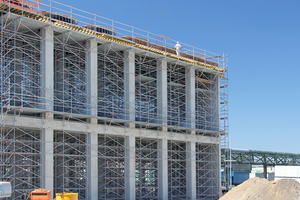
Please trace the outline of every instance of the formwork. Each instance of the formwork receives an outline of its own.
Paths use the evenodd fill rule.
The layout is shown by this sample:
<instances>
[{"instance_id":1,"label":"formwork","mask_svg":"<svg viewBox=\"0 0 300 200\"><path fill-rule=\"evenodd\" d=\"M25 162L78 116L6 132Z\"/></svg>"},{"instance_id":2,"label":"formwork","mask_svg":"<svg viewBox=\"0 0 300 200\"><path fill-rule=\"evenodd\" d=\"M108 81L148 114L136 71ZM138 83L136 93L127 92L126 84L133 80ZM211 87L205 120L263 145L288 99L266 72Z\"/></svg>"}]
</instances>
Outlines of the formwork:
<instances>
[{"instance_id":1,"label":"formwork","mask_svg":"<svg viewBox=\"0 0 300 200\"><path fill-rule=\"evenodd\" d=\"M80 199L218 199L218 192L221 185L221 146L228 146L228 98L227 59L226 55L219 55L181 43L186 49L177 57L174 47L176 41L130 26L53 1L0 1L1 17L1 51L0 87L1 93L1 133L0 138L1 158L0 179L10 181L13 187L12 199L26 198L30 192L36 188L51 190L52 194L65 192L78 193Z\"/></svg>"}]
</instances>

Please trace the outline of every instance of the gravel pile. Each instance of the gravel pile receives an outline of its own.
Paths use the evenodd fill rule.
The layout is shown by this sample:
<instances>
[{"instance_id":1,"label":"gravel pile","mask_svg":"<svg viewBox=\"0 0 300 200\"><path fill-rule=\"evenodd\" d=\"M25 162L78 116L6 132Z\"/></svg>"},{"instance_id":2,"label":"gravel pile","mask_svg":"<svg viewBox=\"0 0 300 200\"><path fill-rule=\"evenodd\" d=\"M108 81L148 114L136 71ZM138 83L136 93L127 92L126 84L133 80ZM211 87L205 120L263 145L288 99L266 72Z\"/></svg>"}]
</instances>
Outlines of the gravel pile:
<instances>
[{"instance_id":1,"label":"gravel pile","mask_svg":"<svg viewBox=\"0 0 300 200\"><path fill-rule=\"evenodd\" d=\"M224 195L220 200L300 200L300 183L292 179L283 179L272 181L268 181L265 179L256 177L248 180L241 184Z\"/></svg>"}]
</instances>

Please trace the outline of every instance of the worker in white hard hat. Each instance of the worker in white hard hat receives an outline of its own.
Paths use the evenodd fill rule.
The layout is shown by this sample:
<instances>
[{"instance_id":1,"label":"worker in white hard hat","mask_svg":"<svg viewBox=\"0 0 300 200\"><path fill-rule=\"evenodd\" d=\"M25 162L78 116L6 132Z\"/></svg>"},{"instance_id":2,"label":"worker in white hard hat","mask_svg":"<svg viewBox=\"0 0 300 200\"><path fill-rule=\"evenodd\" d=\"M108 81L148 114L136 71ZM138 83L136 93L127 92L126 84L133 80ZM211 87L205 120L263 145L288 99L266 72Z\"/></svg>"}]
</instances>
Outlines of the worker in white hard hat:
<instances>
[{"instance_id":1,"label":"worker in white hard hat","mask_svg":"<svg viewBox=\"0 0 300 200\"><path fill-rule=\"evenodd\" d=\"M177 56L180 56L180 50L182 47L177 40L177 45L176 43L175 48Z\"/></svg>"}]
</instances>

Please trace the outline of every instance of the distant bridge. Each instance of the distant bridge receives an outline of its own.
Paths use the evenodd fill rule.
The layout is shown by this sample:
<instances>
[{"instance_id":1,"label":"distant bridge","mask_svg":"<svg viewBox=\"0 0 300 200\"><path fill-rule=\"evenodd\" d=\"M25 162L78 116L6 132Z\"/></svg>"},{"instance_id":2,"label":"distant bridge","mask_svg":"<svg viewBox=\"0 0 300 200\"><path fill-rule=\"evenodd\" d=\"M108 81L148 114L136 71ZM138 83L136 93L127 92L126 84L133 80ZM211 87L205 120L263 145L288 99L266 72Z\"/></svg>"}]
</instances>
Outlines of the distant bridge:
<instances>
[{"instance_id":1,"label":"distant bridge","mask_svg":"<svg viewBox=\"0 0 300 200\"><path fill-rule=\"evenodd\" d=\"M249 150L231 149L231 157L230 154L230 149L222 149L222 167L224 167L225 175L225 182L229 183L229 165L230 161L234 164L244 164L259 165L263 165L264 171L264 177L267 178L267 167L270 166L280 165L291 166L300 166L300 154L288 153L277 152L267 151Z\"/></svg>"}]
</instances>

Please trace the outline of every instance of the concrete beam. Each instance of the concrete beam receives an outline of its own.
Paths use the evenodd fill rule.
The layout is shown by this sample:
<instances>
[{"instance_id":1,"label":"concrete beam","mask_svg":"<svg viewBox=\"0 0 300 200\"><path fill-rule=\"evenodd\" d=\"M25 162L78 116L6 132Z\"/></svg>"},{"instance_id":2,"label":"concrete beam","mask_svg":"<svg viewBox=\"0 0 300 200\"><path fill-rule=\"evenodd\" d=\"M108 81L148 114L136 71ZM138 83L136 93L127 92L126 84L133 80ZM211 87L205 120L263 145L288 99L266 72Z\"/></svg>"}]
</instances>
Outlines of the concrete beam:
<instances>
[{"instance_id":1,"label":"concrete beam","mask_svg":"<svg viewBox=\"0 0 300 200\"><path fill-rule=\"evenodd\" d=\"M63 130L71 132L86 132L88 128L89 132L95 131L99 134L119 135L128 134L129 129L125 127L109 126L98 124L87 124L78 122L64 121L66 122L55 120L45 120L36 118L26 117L21 117L21 116L13 118L10 116L3 116L3 123L7 126L14 126L28 128L42 128L46 126L49 127L53 127L54 130ZM193 135L177 133L166 132L162 131L150 130L130 129L130 135L135 137L139 137L152 139L156 139L171 138L175 141L192 141L210 144L220 144L220 138L215 137L211 137L199 135Z\"/></svg>"},{"instance_id":2,"label":"concrete beam","mask_svg":"<svg viewBox=\"0 0 300 200\"><path fill-rule=\"evenodd\" d=\"M98 67L97 62L98 64L97 51L97 44L98 43L93 40L88 40L87 43L86 66L86 70L87 74L86 78L87 84L87 93L88 115L97 116L97 107L98 87Z\"/></svg>"},{"instance_id":3,"label":"concrete beam","mask_svg":"<svg viewBox=\"0 0 300 200\"><path fill-rule=\"evenodd\" d=\"M136 198L135 183L135 137L131 136L127 136L126 138L125 145L125 199L128 200L134 199Z\"/></svg>"}]
</instances>

